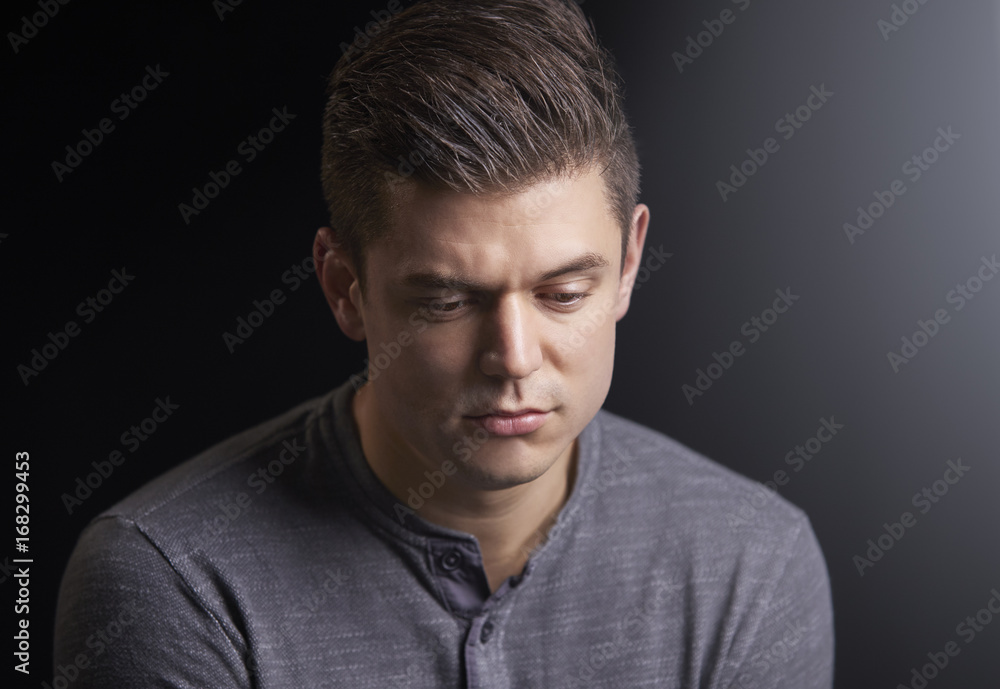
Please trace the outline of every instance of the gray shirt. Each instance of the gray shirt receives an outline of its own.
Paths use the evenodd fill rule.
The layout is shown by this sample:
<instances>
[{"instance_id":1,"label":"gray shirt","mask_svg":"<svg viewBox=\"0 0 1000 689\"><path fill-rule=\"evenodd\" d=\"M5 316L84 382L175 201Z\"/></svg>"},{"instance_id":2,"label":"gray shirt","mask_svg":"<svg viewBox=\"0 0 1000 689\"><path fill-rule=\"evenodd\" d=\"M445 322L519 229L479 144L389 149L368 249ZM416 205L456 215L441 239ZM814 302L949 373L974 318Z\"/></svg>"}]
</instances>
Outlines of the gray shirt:
<instances>
[{"instance_id":1,"label":"gray shirt","mask_svg":"<svg viewBox=\"0 0 1000 689\"><path fill-rule=\"evenodd\" d=\"M432 688L544 689L606 687L811 689L832 686L833 632L829 579L821 551L805 513L778 496L657 432L601 409L579 436L578 468L573 491L544 542L533 551L523 571L490 594L476 538L426 522L392 496L371 471L361 451L349 404L355 388L347 381L335 390L215 446L164 474L96 517L81 534L62 581L57 612L53 687L87 687ZM438 476L433 475L411 495L431 495Z\"/></svg>"}]
</instances>

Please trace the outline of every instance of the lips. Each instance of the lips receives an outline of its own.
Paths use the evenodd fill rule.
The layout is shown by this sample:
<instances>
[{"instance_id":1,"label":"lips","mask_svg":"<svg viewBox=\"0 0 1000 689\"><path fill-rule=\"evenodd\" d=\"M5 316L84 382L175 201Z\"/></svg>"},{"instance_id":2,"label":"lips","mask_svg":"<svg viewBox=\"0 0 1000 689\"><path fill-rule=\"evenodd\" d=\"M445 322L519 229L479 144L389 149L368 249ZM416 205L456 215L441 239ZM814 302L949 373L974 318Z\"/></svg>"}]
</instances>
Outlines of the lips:
<instances>
[{"instance_id":1,"label":"lips","mask_svg":"<svg viewBox=\"0 0 1000 689\"><path fill-rule=\"evenodd\" d=\"M512 410L496 409L483 412L481 414L471 415L473 418L477 418L485 416L500 416L509 417L518 416L529 413L543 414L545 411L535 408L522 408L524 409Z\"/></svg>"},{"instance_id":2,"label":"lips","mask_svg":"<svg viewBox=\"0 0 1000 689\"><path fill-rule=\"evenodd\" d=\"M516 436L529 434L539 429L547 420L551 412L529 408L520 410L497 410L491 413L467 417L471 422L480 427L492 435L501 436Z\"/></svg>"}]
</instances>

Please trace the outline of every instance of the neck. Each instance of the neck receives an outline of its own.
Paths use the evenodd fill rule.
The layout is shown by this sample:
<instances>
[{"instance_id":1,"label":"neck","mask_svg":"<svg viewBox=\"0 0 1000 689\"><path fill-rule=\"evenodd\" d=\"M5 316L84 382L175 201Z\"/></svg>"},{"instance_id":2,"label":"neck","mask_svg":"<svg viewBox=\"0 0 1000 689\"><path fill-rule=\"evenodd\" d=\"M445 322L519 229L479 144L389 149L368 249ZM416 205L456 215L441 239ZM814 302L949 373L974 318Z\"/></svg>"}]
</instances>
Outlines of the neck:
<instances>
[{"instance_id":1,"label":"neck","mask_svg":"<svg viewBox=\"0 0 1000 689\"><path fill-rule=\"evenodd\" d=\"M457 475L440 487L414 512L427 521L475 536L480 546L491 591L495 591L506 578L520 573L534 549L541 545L568 497L575 481L577 444L575 439L560 455L546 472L533 481L497 490L476 489L461 481ZM374 473L401 504L407 504L410 488L427 481L423 473L428 468L388 440L387 435L377 424L373 402L365 384L354 394L351 405L364 456Z\"/></svg>"}]
</instances>

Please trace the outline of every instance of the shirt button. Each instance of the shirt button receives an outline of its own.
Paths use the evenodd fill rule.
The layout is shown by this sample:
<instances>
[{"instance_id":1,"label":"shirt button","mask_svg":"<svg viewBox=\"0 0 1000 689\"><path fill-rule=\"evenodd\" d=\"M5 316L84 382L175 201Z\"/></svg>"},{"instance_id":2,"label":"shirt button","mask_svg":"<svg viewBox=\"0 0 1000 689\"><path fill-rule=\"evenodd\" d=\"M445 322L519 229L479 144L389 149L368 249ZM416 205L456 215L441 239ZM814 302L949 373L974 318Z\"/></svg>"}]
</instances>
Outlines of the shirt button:
<instances>
[{"instance_id":1,"label":"shirt button","mask_svg":"<svg viewBox=\"0 0 1000 689\"><path fill-rule=\"evenodd\" d=\"M480 640L483 644L487 643L492 636L494 629L494 625L491 621L487 620L482 626L480 636Z\"/></svg>"},{"instance_id":2,"label":"shirt button","mask_svg":"<svg viewBox=\"0 0 1000 689\"><path fill-rule=\"evenodd\" d=\"M444 570L448 571L452 571L458 568L462 564L462 553L456 549L453 549L444 554L441 560L441 565Z\"/></svg>"}]
</instances>

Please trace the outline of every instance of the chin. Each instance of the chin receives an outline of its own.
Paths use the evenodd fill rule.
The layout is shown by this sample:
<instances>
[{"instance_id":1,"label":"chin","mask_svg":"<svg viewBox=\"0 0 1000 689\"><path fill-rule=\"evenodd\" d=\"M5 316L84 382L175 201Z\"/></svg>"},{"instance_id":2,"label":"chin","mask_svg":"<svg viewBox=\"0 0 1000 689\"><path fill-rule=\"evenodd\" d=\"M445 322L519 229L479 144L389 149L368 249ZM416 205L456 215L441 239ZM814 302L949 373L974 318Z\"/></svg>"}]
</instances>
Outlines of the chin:
<instances>
[{"instance_id":1,"label":"chin","mask_svg":"<svg viewBox=\"0 0 1000 689\"><path fill-rule=\"evenodd\" d=\"M558 453L552 454L541 452L536 448L522 448L521 452L506 450L501 443L488 442L466 462L457 462L458 472L470 485L482 490L501 490L532 482L542 476L554 465L558 458Z\"/></svg>"},{"instance_id":2,"label":"chin","mask_svg":"<svg viewBox=\"0 0 1000 689\"><path fill-rule=\"evenodd\" d=\"M543 475L545 471L533 473L507 472L498 472L490 470L481 470L476 467L467 467L462 473L469 488L482 491L498 491L512 488L530 483Z\"/></svg>"}]
</instances>

